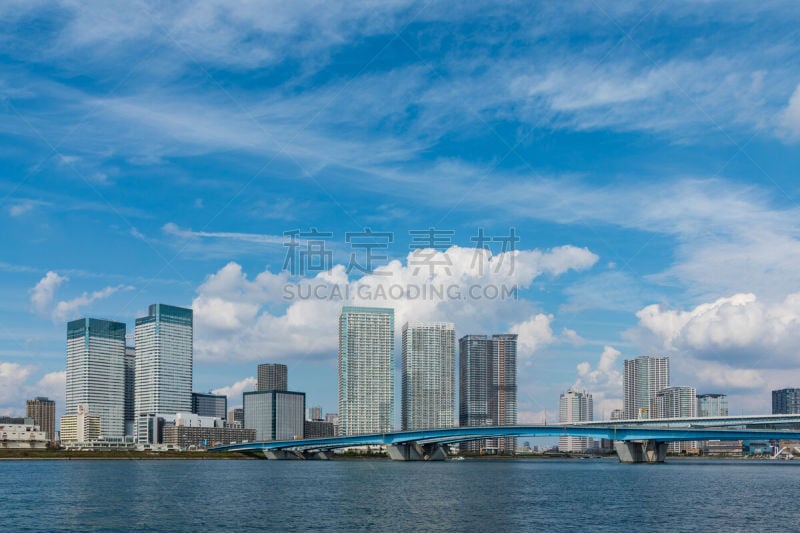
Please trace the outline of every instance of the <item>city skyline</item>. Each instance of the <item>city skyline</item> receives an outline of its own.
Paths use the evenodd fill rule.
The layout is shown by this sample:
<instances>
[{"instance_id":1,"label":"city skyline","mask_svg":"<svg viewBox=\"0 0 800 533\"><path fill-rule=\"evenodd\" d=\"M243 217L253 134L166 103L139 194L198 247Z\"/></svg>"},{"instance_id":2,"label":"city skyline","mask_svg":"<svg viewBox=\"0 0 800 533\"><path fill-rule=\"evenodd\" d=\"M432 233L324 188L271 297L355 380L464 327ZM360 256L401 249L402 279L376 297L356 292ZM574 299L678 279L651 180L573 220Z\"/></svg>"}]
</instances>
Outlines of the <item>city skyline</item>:
<instances>
[{"instance_id":1,"label":"city skyline","mask_svg":"<svg viewBox=\"0 0 800 533\"><path fill-rule=\"evenodd\" d=\"M21 414L27 398L43 394L64 407L63 331L66 323L87 315L132 325L155 300L193 309L196 324L194 385L197 390L226 390L235 398L253 382L256 361L281 361L295 368L294 390L322 391L311 403L336 406L338 394L324 386L337 378L337 325L328 319L342 304L394 307L397 325L413 320L455 322L460 333L503 331L519 334L519 419L536 421L557 410L557 396L571 384L592 389L598 414L620 408L619 362L645 353L671 356L675 383L690 383L701 391L727 391L738 414L770 410L769 391L800 384L795 352L800 322L798 259L800 255L800 188L795 169L800 167L800 81L796 72L798 12L791 3L744 4L684 3L678 6L573 4L525 9L496 3L461 9L398 2L375 9L331 7L324 17L298 6L278 8L280 24L250 4L194 10L191 5L172 5L156 18L132 4L116 8L28 3L3 6L2 137L7 150L0 155L0 287L6 303L0 311L0 414ZM467 298L375 297L395 284L420 289L436 282ZM514 299L468 297L503 288L516 287ZM333 285L352 299L332 302Z\"/></svg>"}]
</instances>

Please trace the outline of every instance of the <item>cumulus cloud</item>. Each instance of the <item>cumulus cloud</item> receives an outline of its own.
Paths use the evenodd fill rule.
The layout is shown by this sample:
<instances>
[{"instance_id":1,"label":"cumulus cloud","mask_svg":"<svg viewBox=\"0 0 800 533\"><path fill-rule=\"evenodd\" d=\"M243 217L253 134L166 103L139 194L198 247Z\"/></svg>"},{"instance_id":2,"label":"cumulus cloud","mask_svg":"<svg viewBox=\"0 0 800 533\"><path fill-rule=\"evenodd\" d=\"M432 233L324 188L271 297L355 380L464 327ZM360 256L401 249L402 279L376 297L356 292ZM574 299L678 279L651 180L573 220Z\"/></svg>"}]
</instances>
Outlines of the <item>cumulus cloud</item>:
<instances>
[{"instance_id":1,"label":"cumulus cloud","mask_svg":"<svg viewBox=\"0 0 800 533\"><path fill-rule=\"evenodd\" d=\"M50 270L36 285L30 292L30 301L33 309L38 315L49 317L55 321L63 321L75 318L79 310L97 301L108 297L117 292L132 289L132 287L124 285L106 287L101 290L90 293L86 292L73 299L59 301L54 303L56 290L69 278L60 275Z\"/></svg>"},{"instance_id":2,"label":"cumulus cloud","mask_svg":"<svg viewBox=\"0 0 800 533\"><path fill-rule=\"evenodd\" d=\"M22 390L25 382L32 372L32 367L9 362L0 362L0 406L11 402L20 401Z\"/></svg>"},{"instance_id":3,"label":"cumulus cloud","mask_svg":"<svg viewBox=\"0 0 800 533\"><path fill-rule=\"evenodd\" d=\"M30 301L33 308L39 315L49 315L51 311L56 289L69 278L60 276L55 271L48 271L45 276L41 279L31 291Z\"/></svg>"},{"instance_id":4,"label":"cumulus cloud","mask_svg":"<svg viewBox=\"0 0 800 533\"><path fill-rule=\"evenodd\" d=\"M213 394L228 396L228 406L231 407L242 405L242 393L248 391L255 390L257 379L254 377L248 377L231 385L213 390Z\"/></svg>"},{"instance_id":5,"label":"cumulus cloud","mask_svg":"<svg viewBox=\"0 0 800 533\"><path fill-rule=\"evenodd\" d=\"M594 369L589 361L579 363L576 368L578 377L572 388L579 389L587 389L593 396L595 418L609 417L612 409L622 409L622 375L618 369L617 360L622 353L611 346L606 345Z\"/></svg>"},{"instance_id":6,"label":"cumulus cloud","mask_svg":"<svg viewBox=\"0 0 800 533\"><path fill-rule=\"evenodd\" d=\"M553 315L547 315L540 313L521 323L515 324L510 328L511 333L518 333L518 360L522 362L528 359L538 350L545 346L552 344L557 340L553 333L550 325L553 319Z\"/></svg>"},{"instance_id":7,"label":"cumulus cloud","mask_svg":"<svg viewBox=\"0 0 800 533\"><path fill-rule=\"evenodd\" d=\"M797 347L800 342L800 293L789 294L782 302L768 302L759 300L754 293L741 293L699 305L687 311L669 309L656 304L645 307L635 314L639 320L637 327L626 335L644 346L649 346L668 353L682 353L705 360L772 368L797 364Z\"/></svg>"},{"instance_id":8,"label":"cumulus cloud","mask_svg":"<svg viewBox=\"0 0 800 533\"><path fill-rule=\"evenodd\" d=\"M527 288L535 279L545 275L557 276L569 270L586 270L596 263L599 257L584 247L564 246L548 250L512 251L494 255L487 251L453 246L445 252L426 250L410 252L404 261L395 260L357 279L351 279L344 265L337 265L312 277L297 280L284 271L276 274L266 270L250 280L239 264L231 262L205 280L193 302L197 334L196 351L198 358L209 360L243 359L252 360L275 356L316 357L331 357L337 350L337 318L343 305L363 305L391 307L395 310L395 323L398 330L407 321L447 320L456 322L458 327L480 332L487 328L487 320L513 324L520 315L532 317L515 326L523 336L522 342L528 353L554 340L549 325L552 316L532 314L531 303L515 299L514 287Z\"/></svg>"}]
</instances>

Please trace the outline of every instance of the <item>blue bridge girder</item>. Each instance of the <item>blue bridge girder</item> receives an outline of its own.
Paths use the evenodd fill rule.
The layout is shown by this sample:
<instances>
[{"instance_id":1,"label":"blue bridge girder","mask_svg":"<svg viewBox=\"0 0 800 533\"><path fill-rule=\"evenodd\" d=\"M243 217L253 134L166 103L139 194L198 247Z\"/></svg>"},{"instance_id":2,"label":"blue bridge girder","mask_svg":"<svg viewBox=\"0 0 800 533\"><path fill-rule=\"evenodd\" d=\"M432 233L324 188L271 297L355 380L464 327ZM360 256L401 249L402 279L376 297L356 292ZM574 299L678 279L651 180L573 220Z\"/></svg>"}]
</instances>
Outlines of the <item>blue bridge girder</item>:
<instances>
[{"instance_id":1,"label":"blue bridge girder","mask_svg":"<svg viewBox=\"0 0 800 533\"><path fill-rule=\"evenodd\" d=\"M663 442L717 440L800 440L800 431L765 429L705 429L678 427L648 427L628 424L607 424L531 425L463 427L371 434L354 436L242 443L219 446L210 450L215 451L257 451L276 450L299 451L331 450L341 448L364 446L384 446L414 443L423 444L450 444L473 440L515 437L557 437L566 436L623 441L644 441Z\"/></svg>"}]
</instances>

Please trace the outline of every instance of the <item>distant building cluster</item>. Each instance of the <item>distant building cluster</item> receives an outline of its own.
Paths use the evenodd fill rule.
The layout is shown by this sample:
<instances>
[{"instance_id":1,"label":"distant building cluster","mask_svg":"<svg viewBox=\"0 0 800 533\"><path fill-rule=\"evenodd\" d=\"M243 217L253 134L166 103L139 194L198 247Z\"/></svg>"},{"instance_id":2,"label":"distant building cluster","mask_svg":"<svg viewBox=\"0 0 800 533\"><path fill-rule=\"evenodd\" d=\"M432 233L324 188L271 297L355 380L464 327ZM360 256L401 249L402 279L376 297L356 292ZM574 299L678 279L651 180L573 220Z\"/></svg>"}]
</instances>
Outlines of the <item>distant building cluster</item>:
<instances>
[{"instance_id":1,"label":"distant building cluster","mask_svg":"<svg viewBox=\"0 0 800 533\"><path fill-rule=\"evenodd\" d=\"M228 443L358 435L393 431L395 411L395 325L393 308L344 306L339 316L338 385L338 413L324 413L320 406L307 406L305 393L289 390L288 366L278 363L258 364L255 390L243 392L241 406L229 410L227 396L193 391L193 310L164 304L152 304L147 315L135 320L135 346L127 346L125 323L86 317L67 323L65 413L56 432L56 402L42 396L26 401L26 418L0 417L0 448L38 448L57 441L69 446L101 446L201 448ZM517 425L517 334L466 334L457 339L454 323L408 321L401 329L400 424L403 431L464 426ZM612 411L609 420L728 416L728 396L717 393L698 394L694 387L670 385L670 358L647 355L623 361L623 408ZM592 392L574 386L559 396L559 422L567 424L594 420ZM772 391L773 414L800 414L800 387ZM494 453L515 453L516 438L498 438L462 443L461 450ZM561 437L558 443L558 451L582 453L597 447L609 448L612 443L584 437ZM701 448L710 453L731 449L729 444L688 442L671 444L672 452Z\"/></svg>"}]
</instances>

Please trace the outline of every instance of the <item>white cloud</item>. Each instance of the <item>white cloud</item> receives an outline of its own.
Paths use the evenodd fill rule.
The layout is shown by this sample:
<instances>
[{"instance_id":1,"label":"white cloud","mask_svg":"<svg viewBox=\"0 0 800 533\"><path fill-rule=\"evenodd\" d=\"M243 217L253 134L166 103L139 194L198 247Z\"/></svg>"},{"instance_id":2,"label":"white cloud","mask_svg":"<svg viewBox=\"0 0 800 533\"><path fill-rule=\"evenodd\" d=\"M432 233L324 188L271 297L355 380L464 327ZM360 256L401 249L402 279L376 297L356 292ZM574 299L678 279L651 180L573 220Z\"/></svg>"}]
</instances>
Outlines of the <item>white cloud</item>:
<instances>
[{"instance_id":1,"label":"white cloud","mask_svg":"<svg viewBox=\"0 0 800 533\"><path fill-rule=\"evenodd\" d=\"M283 236L230 232L219 232L193 231L190 229L182 229L174 223L171 222L166 224L162 227L162 231L167 234L187 239L207 238L214 239L228 239L242 241L259 244L283 244L286 240Z\"/></svg>"},{"instance_id":2,"label":"white cloud","mask_svg":"<svg viewBox=\"0 0 800 533\"><path fill-rule=\"evenodd\" d=\"M108 297L117 292L132 289L130 286L122 285L105 287L104 289L90 293L84 292L81 296L68 300L64 300L54 303L56 289L69 278L58 275L55 271L49 271L36 285L30 292L30 302L35 312L40 315L49 317L55 321L62 321L75 318L79 310L97 301Z\"/></svg>"},{"instance_id":3,"label":"white cloud","mask_svg":"<svg viewBox=\"0 0 800 533\"><path fill-rule=\"evenodd\" d=\"M574 330L566 327L562 329L560 338L564 341L568 343L577 346L585 345L587 341Z\"/></svg>"},{"instance_id":4,"label":"white cloud","mask_svg":"<svg viewBox=\"0 0 800 533\"><path fill-rule=\"evenodd\" d=\"M783 137L789 141L797 141L800 137L800 85L798 85L792 95L786 108L780 114L778 118L778 123Z\"/></svg>"},{"instance_id":5,"label":"white cloud","mask_svg":"<svg viewBox=\"0 0 800 533\"><path fill-rule=\"evenodd\" d=\"M497 297L502 288L525 287L544 274L558 275L568 270L586 270L599 259L589 249L564 246L545 251L515 251L493 256L473 249L453 246L445 253L429 250L432 261L449 261L449 267L437 266L431 276L427 265L419 266L420 257L410 253L403 262L395 260L358 279L349 279L344 265L338 265L311 278L303 278L295 283L286 272L274 274L267 269L251 281L238 264L231 262L210 277L199 287L193 303L197 333L196 352L199 359L216 360L239 359L250 360L267 357L333 357L337 349L337 319L343 304L394 307L396 329L407 321L447 320L455 322L466 331L483 331L492 323L510 323L521 314L532 317L518 326L526 353L554 340L547 315L530 315L531 302ZM432 288L442 292L433 295Z\"/></svg>"},{"instance_id":6,"label":"white cloud","mask_svg":"<svg viewBox=\"0 0 800 533\"><path fill-rule=\"evenodd\" d=\"M521 323L515 324L510 327L510 332L518 334L518 358L519 362L523 362L528 359L538 350L557 341L550 326L553 319L553 315L547 315L540 313Z\"/></svg>"},{"instance_id":7,"label":"white cloud","mask_svg":"<svg viewBox=\"0 0 800 533\"><path fill-rule=\"evenodd\" d=\"M595 368L587 361L579 363L576 368L578 376L573 388L578 389L586 388L593 396L595 419L608 418L612 410L622 408L622 378L617 361L621 353L611 346L606 345Z\"/></svg>"},{"instance_id":8,"label":"white cloud","mask_svg":"<svg viewBox=\"0 0 800 533\"><path fill-rule=\"evenodd\" d=\"M237 382L232 385L216 389L212 391L214 394L227 396L229 408L242 405L242 396L243 392L254 390L258 380L254 377L248 377Z\"/></svg>"},{"instance_id":9,"label":"white cloud","mask_svg":"<svg viewBox=\"0 0 800 533\"><path fill-rule=\"evenodd\" d=\"M10 403L18 403L22 401L22 395L23 387L25 382L32 372L32 367L9 362L0 362L0 406L4 406Z\"/></svg>"},{"instance_id":10,"label":"white cloud","mask_svg":"<svg viewBox=\"0 0 800 533\"><path fill-rule=\"evenodd\" d=\"M761 301L754 294L744 293L718 299L712 302L699 305L687 311L667 309L660 305L650 305L636 313L639 320L637 328L628 332L628 336L643 346L670 353L683 353L702 359L740 365L758 366L763 369L797 365L797 347L800 343L800 293L792 293L780 302Z\"/></svg>"},{"instance_id":11,"label":"white cloud","mask_svg":"<svg viewBox=\"0 0 800 533\"><path fill-rule=\"evenodd\" d=\"M77 317L79 310L99 300L104 299L119 291L132 290L132 287L123 285L105 287L104 289L90 293L84 292L82 295L70 300L60 301L56 304L51 314L53 320L62 321L73 319Z\"/></svg>"},{"instance_id":12,"label":"white cloud","mask_svg":"<svg viewBox=\"0 0 800 533\"><path fill-rule=\"evenodd\" d=\"M31 295L30 299L34 310L41 315L49 315L52 311L52 305L54 298L56 289L69 278L59 276L55 271L48 271L46 275L41 279L31 291Z\"/></svg>"}]
</instances>

